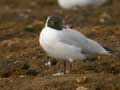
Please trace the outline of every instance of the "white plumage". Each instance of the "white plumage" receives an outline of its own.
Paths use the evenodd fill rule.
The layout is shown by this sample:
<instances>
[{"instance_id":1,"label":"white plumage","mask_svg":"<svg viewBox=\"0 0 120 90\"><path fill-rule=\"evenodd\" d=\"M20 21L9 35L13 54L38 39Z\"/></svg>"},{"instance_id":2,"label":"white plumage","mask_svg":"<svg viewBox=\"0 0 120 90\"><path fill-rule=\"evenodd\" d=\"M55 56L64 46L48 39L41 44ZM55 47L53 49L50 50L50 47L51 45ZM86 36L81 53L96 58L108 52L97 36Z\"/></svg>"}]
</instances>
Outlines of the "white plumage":
<instances>
[{"instance_id":1,"label":"white plumage","mask_svg":"<svg viewBox=\"0 0 120 90\"><path fill-rule=\"evenodd\" d=\"M40 37L40 43L43 49L51 56L55 58L57 58L65 60L74 59L78 59L82 60L88 58L88 57L92 57L96 55L109 54L108 51L107 51L100 45L95 41L92 40L84 36L84 35L77 31L67 28L65 28L61 31L56 30L46 26L42 31Z\"/></svg>"},{"instance_id":2,"label":"white plumage","mask_svg":"<svg viewBox=\"0 0 120 90\"><path fill-rule=\"evenodd\" d=\"M62 8L67 9L75 9L79 7L84 7L89 5L94 6L99 6L105 3L107 1L105 0L58 0L58 3Z\"/></svg>"}]
</instances>

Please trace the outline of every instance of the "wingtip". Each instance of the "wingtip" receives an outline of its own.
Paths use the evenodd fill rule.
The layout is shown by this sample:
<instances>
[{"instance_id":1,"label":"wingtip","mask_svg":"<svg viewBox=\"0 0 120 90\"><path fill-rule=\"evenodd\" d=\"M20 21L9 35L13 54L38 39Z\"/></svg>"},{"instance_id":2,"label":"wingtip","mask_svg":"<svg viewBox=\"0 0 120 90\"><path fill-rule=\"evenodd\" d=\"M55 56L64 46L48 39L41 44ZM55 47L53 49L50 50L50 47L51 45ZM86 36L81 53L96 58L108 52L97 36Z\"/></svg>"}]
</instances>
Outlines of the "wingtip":
<instances>
[{"instance_id":1,"label":"wingtip","mask_svg":"<svg viewBox=\"0 0 120 90\"><path fill-rule=\"evenodd\" d=\"M104 49L109 53L115 53L116 51L110 48L103 46Z\"/></svg>"}]
</instances>

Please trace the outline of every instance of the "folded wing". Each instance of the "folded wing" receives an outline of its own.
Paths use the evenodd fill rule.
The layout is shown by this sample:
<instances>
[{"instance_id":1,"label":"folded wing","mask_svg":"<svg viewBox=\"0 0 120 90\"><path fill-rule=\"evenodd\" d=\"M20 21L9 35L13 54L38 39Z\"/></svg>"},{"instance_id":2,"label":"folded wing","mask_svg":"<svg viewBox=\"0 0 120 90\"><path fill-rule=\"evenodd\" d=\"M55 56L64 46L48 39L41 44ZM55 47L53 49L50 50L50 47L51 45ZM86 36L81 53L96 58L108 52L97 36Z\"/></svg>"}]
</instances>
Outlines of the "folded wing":
<instances>
[{"instance_id":1,"label":"folded wing","mask_svg":"<svg viewBox=\"0 0 120 90\"><path fill-rule=\"evenodd\" d=\"M68 28L67 29L63 29L65 30L59 35L64 35L62 36L61 36L60 40L65 43L70 45L74 45L73 46L81 48L81 50L83 53L90 54L107 54L108 52L99 44L95 41L88 38L79 32Z\"/></svg>"}]
</instances>

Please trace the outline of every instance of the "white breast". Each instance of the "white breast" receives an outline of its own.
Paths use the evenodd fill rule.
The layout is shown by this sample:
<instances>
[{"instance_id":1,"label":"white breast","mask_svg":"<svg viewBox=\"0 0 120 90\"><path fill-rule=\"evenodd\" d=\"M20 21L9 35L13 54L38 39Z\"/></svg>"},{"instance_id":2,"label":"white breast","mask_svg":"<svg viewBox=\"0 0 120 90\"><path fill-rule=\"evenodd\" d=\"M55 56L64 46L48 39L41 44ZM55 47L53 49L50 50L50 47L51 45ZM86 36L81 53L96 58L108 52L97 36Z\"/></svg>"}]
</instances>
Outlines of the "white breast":
<instances>
[{"instance_id":1,"label":"white breast","mask_svg":"<svg viewBox=\"0 0 120 90\"><path fill-rule=\"evenodd\" d=\"M48 54L49 55L55 58L64 59L62 60L67 60L71 58L72 59L83 59L87 58L81 53L81 48L67 44L61 41L61 36L60 38L61 32L61 31L54 30L48 27L45 27L42 31L40 35L39 42L40 40L40 44L42 47Z\"/></svg>"},{"instance_id":2,"label":"white breast","mask_svg":"<svg viewBox=\"0 0 120 90\"><path fill-rule=\"evenodd\" d=\"M54 44L57 40L56 36L56 32L50 28L49 27L45 27L42 31L40 35L39 40L41 46L47 53L51 53L53 51L54 45Z\"/></svg>"}]
</instances>

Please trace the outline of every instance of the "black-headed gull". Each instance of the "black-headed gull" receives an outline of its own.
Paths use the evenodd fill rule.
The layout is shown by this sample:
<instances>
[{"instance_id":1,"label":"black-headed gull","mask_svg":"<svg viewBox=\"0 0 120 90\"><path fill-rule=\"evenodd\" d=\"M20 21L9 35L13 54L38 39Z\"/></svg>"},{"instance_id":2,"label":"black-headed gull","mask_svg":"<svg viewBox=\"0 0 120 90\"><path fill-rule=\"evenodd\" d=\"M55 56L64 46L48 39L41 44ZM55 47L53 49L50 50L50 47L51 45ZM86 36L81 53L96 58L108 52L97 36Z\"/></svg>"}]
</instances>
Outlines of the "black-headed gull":
<instances>
[{"instance_id":1,"label":"black-headed gull","mask_svg":"<svg viewBox=\"0 0 120 90\"><path fill-rule=\"evenodd\" d=\"M112 51L111 49L102 47L102 46L95 41L91 39L88 38L81 33L75 30L68 28L64 28L63 21L62 17L58 16L49 16L46 22L46 24L42 31L41 32L39 40L41 46L44 50L46 52L52 57L59 59L64 60L64 73L66 73L66 64L67 62L72 63L72 61L77 60L83 60L87 58L96 56L101 55L111 55ZM70 68L71 66L73 64L70 64Z\"/></svg>"},{"instance_id":2,"label":"black-headed gull","mask_svg":"<svg viewBox=\"0 0 120 90\"><path fill-rule=\"evenodd\" d=\"M62 7L60 8L67 9L77 9L79 7L83 7L91 5L92 6L99 6L105 3L107 1L105 0L58 0L58 4Z\"/></svg>"}]
</instances>

